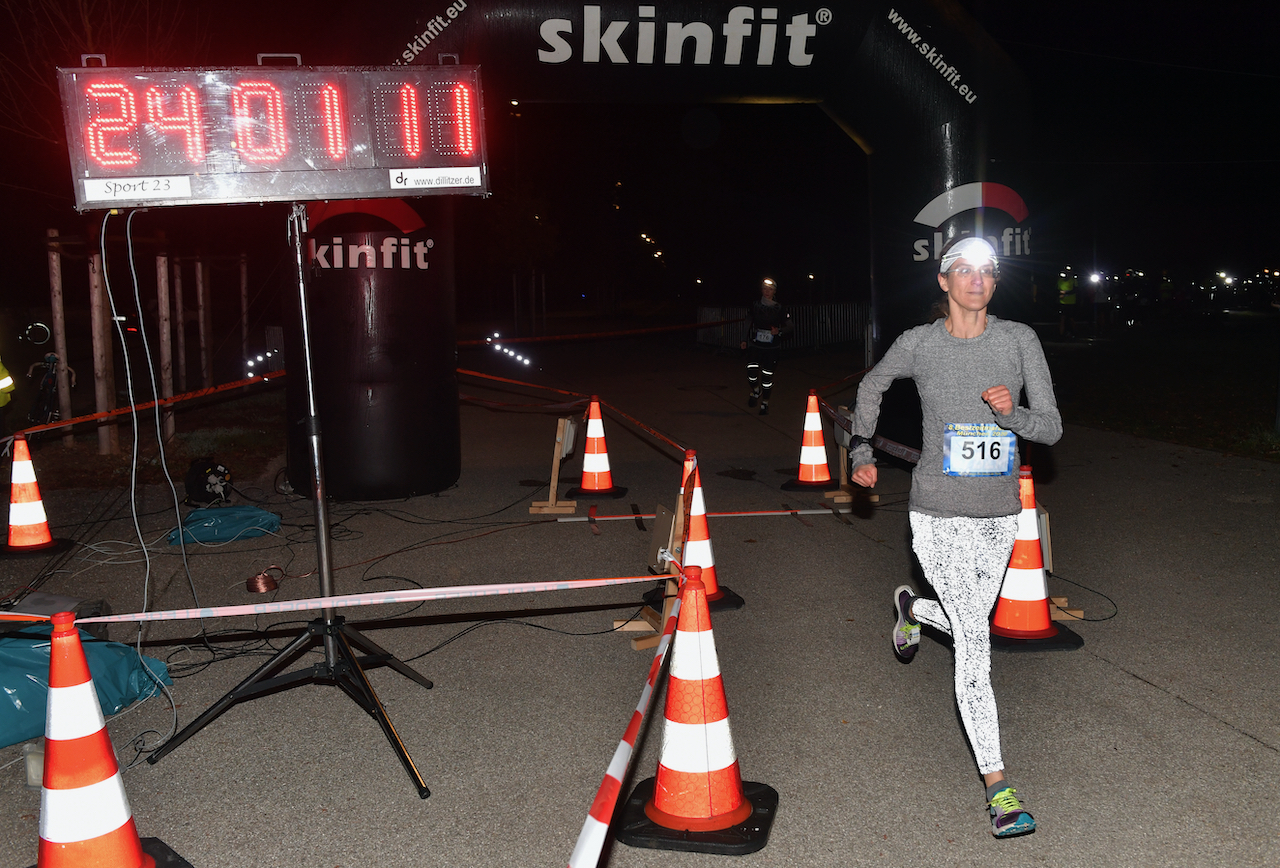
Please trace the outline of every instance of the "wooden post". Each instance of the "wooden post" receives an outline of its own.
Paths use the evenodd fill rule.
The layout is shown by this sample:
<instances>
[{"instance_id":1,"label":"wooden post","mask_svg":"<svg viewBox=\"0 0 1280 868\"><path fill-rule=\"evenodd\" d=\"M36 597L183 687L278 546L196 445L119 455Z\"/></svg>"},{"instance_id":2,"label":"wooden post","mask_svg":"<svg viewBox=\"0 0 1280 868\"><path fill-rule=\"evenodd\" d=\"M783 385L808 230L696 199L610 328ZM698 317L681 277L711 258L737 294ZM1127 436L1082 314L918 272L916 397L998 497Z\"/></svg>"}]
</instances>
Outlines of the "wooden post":
<instances>
[{"instance_id":1,"label":"wooden post","mask_svg":"<svg viewBox=\"0 0 1280 868\"><path fill-rule=\"evenodd\" d=\"M97 412L105 412L115 409L114 360L103 287L101 253L91 251L88 258L89 268L91 326L94 365L95 407ZM98 450L100 455L117 454L119 450L117 422L109 420L98 424Z\"/></svg>"},{"instance_id":2,"label":"wooden post","mask_svg":"<svg viewBox=\"0 0 1280 868\"><path fill-rule=\"evenodd\" d=\"M57 382L59 394L59 414L63 420L72 418L70 386L68 367L65 313L63 295L61 245L58 239L58 229L48 229L48 262L49 266L51 310L55 350L60 360L57 372ZM62 440L64 447L70 447L75 443L71 425L63 429Z\"/></svg>"},{"instance_id":3,"label":"wooden post","mask_svg":"<svg viewBox=\"0 0 1280 868\"><path fill-rule=\"evenodd\" d=\"M201 259L197 259L196 272L197 316L199 330L198 334L201 374L203 388L209 388L213 386L209 350L208 332L209 314L209 281L210 275L209 264Z\"/></svg>"},{"instance_id":4,"label":"wooden post","mask_svg":"<svg viewBox=\"0 0 1280 868\"><path fill-rule=\"evenodd\" d=\"M576 501L557 500L560 467L562 458L572 451L574 427L572 417L559 418L554 448L548 500L530 503L530 514L571 514L576 512Z\"/></svg>"},{"instance_id":5,"label":"wooden post","mask_svg":"<svg viewBox=\"0 0 1280 868\"><path fill-rule=\"evenodd\" d=\"M668 575L677 576L679 571L674 562L683 562L683 547L689 533L689 523L694 487L691 473L689 478L683 481L684 487L673 518L668 549L675 561L668 564ZM646 606L639 615L644 621L652 625L655 632L648 636L634 638L629 642L633 650L643 650L655 647L660 640L662 627L670 616L679 592L679 580L673 577L667 579L664 586L664 600L661 614Z\"/></svg>"},{"instance_id":6,"label":"wooden post","mask_svg":"<svg viewBox=\"0 0 1280 868\"><path fill-rule=\"evenodd\" d=\"M179 391L187 392L185 323L186 321L182 279L181 260L175 256L173 263L173 287L176 328L177 383Z\"/></svg>"},{"instance_id":7,"label":"wooden post","mask_svg":"<svg viewBox=\"0 0 1280 868\"><path fill-rule=\"evenodd\" d=\"M824 497L833 500L836 504L851 503L856 494L848 476L848 453L845 447L839 445L838 450L839 474L839 487L835 490L826 492ZM837 410L843 412L849 409L844 405L840 405Z\"/></svg>"},{"instance_id":8,"label":"wooden post","mask_svg":"<svg viewBox=\"0 0 1280 868\"><path fill-rule=\"evenodd\" d=\"M246 254L242 253L239 259L240 281L241 327L242 339L242 360L249 360L249 345L248 336L249 326L248 271Z\"/></svg>"},{"instance_id":9,"label":"wooden post","mask_svg":"<svg viewBox=\"0 0 1280 868\"><path fill-rule=\"evenodd\" d=\"M169 398L173 396L172 322L169 292L169 259L166 252L160 252L156 258L156 264L160 369L160 389L162 398ZM176 430L174 414L171 405L161 409L162 435L166 442L172 439Z\"/></svg>"}]
</instances>

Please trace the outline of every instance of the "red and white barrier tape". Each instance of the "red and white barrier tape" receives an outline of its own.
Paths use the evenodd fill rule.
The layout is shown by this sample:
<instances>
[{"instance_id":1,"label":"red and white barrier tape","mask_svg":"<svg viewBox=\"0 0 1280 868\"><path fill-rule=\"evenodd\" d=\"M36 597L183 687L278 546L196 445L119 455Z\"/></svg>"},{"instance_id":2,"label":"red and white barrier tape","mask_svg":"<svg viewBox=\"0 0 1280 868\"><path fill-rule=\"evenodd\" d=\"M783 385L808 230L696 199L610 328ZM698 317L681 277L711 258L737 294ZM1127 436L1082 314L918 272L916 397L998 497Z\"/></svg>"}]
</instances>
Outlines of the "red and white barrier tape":
<instances>
[{"instance_id":1,"label":"red and white barrier tape","mask_svg":"<svg viewBox=\"0 0 1280 868\"><path fill-rule=\"evenodd\" d=\"M368 593L230 606L210 607L128 614L94 616L76 619L76 624L179 620L246 615L255 615L433 600L538 592L585 589L657 581L654 575L576 580L553 582L507 583L439 587Z\"/></svg>"},{"instance_id":2,"label":"red and white barrier tape","mask_svg":"<svg viewBox=\"0 0 1280 868\"><path fill-rule=\"evenodd\" d=\"M586 868L597 866L620 791L622 782L626 777L638 733L652 695L678 620L681 601L677 598L666 622L651 665L647 681L630 721L608 767L601 785L593 801L568 864L570 868Z\"/></svg>"}]
</instances>

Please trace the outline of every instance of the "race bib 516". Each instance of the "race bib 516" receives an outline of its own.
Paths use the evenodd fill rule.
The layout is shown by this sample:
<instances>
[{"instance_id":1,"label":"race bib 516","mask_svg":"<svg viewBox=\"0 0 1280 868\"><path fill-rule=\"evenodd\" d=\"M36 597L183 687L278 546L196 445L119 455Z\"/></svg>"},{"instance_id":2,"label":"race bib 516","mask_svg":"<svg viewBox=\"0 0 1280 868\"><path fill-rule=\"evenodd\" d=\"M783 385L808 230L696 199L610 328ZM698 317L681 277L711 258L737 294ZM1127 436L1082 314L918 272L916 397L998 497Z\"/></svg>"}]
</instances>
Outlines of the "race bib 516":
<instances>
[{"instance_id":1,"label":"race bib 516","mask_svg":"<svg viewBox=\"0 0 1280 868\"><path fill-rule=\"evenodd\" d=\"M992 423L945 423L943 435L943 470L946 475L966 477L985 476L1007 476L1013 472L1016 442L1014 433Z\"/></svg>"}]
</instances>

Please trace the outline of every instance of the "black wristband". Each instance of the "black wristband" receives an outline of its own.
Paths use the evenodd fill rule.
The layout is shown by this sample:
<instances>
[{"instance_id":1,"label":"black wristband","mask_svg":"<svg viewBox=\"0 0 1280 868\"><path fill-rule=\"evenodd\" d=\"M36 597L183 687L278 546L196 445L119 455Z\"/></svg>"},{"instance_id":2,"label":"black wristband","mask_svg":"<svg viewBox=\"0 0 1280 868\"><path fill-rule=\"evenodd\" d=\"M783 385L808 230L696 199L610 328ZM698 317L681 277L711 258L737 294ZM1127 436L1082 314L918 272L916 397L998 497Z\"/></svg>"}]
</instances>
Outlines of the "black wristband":
<instances>
[{"instance_id":1,"label":"black wristband","mask_svg":"<svg viewBox=\"0 0 1280 868\"><path fill-rule=\"evenodd\" d=\"M862 445L869 445L872 441L868 438L857 435L851 435L848 450L852 451Z\"/></svg>"}]
</instances>

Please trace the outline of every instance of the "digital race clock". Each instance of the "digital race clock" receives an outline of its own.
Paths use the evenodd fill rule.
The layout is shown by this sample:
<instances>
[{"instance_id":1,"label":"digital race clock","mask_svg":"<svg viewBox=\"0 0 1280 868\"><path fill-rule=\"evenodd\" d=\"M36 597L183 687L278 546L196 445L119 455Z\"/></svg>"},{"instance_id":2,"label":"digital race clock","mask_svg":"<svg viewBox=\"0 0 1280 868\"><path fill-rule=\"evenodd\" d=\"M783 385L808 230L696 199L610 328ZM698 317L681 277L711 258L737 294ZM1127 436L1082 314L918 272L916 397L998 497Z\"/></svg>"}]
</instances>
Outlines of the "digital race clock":
<instances>
[{"instance_id":1,"label":"digital race clock","mask_svg":"<svg viewBox=\"0 0 1280 868\"><path fill-rule=\"evenodd\" d=\"M443 66L183 69L87 68L58 70L78 210L142 206L420 196L430 194L488 194L488 178L478 66Z\"/></svg>"}]
</instances>

